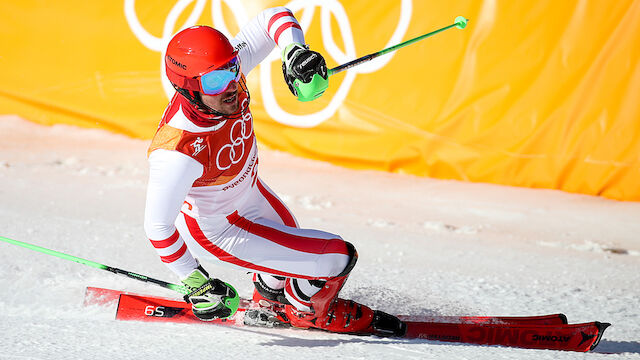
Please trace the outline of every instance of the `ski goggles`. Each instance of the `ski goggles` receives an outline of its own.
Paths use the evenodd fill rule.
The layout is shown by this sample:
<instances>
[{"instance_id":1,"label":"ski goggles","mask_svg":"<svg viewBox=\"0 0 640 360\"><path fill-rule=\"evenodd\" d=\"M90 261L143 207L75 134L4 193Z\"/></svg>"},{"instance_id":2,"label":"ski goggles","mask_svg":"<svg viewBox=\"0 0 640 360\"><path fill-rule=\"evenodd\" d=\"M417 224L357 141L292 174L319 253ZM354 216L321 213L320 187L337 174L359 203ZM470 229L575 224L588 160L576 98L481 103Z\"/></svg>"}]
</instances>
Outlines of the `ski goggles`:
<instances>
[{"instance_id":1,"label":"ski goggles","mask_svg":"<svg viewBox=\"0 0 640 360\"><path fill-rule=\"evenodd\" d=\"M197 78L201 91L207 95L217 95L223 93L228 87L232 81L237 81L241 78L240 63L237 55L226 64L221 67L201 75Z\"/></svg>"}]
</instances>

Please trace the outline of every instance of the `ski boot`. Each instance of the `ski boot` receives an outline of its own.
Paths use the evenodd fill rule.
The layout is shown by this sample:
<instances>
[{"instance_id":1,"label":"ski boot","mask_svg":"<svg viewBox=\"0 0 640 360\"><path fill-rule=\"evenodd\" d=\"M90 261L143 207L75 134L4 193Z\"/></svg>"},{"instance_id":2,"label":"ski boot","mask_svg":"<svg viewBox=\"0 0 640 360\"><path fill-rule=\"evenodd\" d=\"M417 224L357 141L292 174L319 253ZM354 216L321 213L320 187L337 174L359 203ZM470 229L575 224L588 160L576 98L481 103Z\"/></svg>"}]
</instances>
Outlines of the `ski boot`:
<instances>
[{"instance_id":1,"label":"ski boot","mask_svg":"<svg viewBox=\"0 0 640 360\"><path fill-rule=\"evenodd\" d=\"M319 317L315 313L299 311L294 307L290 305L285 306L286 315L291 325L298 328L315 328L325 330L330 332L359 334L370 334L372 331L371 325L374 318L374 312L368 307L352 301L336 298L325 317Z\"/></svg>"}]
</instances>

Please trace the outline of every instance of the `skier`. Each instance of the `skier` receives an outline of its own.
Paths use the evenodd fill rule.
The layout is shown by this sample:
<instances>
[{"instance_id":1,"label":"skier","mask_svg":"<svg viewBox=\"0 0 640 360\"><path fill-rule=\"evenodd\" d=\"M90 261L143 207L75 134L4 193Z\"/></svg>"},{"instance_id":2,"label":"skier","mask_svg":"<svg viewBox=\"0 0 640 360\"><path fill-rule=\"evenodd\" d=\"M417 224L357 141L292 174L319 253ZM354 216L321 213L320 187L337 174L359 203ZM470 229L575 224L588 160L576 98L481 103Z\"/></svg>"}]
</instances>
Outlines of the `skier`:
<instances>
[{"instance_id":1,"label":"skier","mask_svg":"<svg viewBox=\"0 0 640 360\"><path fill-rule=\"evenodd\" d=\"M304 328L312 327L337 332L359 332L371 327L374 312L366 306L339 298L338 293L356 262L357 254L354 246L337 235L317 230L299 228L295 218L281 200L258 176L258 155L245 76L267 56L276 45L282 49L284 78L293 94L298 95L295 83L310 84L313 77L319 96L328 83L327 67L322 56L307 47L301 27L291 11L281 6L265 10L243 27L238 35L230 40L217 30L206 26L195 26L179 32L169 42L165 57L166 73L176 92L167 107L148 151L150 170L144 223L146 233L161 259L178 276L190 292L184 299L192 304L193 313L204 321L228 316L232 311L225 300L238 297L232 286L208 274L196 258L212 261L218 260L252 272L255 286L254 299L284 305L286 317L292 326Z\"/></svg>"}]
</instances>

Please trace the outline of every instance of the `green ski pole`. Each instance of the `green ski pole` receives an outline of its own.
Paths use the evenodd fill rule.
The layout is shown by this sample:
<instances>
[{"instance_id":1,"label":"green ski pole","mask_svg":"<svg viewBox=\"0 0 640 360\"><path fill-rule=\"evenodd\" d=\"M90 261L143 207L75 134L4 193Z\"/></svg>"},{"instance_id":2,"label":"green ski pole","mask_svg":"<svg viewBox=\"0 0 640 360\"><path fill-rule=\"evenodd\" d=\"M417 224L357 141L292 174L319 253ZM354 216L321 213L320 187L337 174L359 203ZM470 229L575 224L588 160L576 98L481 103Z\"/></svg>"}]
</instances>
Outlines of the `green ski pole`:
<instances>
[{"instance_id":1,"label":"green ski pole","mask_svg":"<svg viewBox=\"0 0 640 360\"><path fill-rule=\"evenodd\" d=\"M426 34L414 38L371 54L363 56L359 58L333 68L328 70L328 75L330 76L348 69L386 54L394 51L441 32L454 27L461 29L465 28L469 20L462 16L458 16L454 21L454 24L447 26Z\"/></svg>"},{"instance_id":2,"label":"green ski pole","mask_svg":"<svg viewBox=\"0 0 640 360\"><path fill-rule=\"evenodd\" d=\"M455 27L461 29L465 28L469 20L462 16L458 16L454 21L454 23L450 25L390 47L371 54L367 55L361 57L331 69L327 69L327 77L325 78L315 73L309 82L305 83L300 80L295 80L293 85L296 89L297 93L297 97L299 101L311 101L321 96L326 90L329 84L328 77L358 65L399 49L446 30Z\"/></svg>"},{"instance_id":3,"label":"green ski pole","mask_svg":"<svg viewBox=\"0 0 640 360\"><path fill-rule=\"evenodd\" d=\"M90 266L94 268L108 271L116 274L123 275L129 278L150 283L184 294L188 293L187 289L183 286L166 282L161 280L156 279L132 272L109 266L92 261L84 259L39 246L23 242L0 236L0 240L11 244L21 246L36 251L61 258L67 260Z\"/></svg>"}]
</instances>

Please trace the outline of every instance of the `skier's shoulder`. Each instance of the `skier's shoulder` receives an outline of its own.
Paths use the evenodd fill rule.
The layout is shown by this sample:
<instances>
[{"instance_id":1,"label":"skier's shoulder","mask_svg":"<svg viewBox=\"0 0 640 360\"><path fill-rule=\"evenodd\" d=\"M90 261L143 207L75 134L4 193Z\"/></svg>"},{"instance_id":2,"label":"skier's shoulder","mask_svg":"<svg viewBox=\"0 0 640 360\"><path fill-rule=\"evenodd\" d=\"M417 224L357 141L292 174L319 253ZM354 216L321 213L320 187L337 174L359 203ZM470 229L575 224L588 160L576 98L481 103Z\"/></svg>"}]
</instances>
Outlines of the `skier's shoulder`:
<instances>
[{"instance_id":1,"label":"skier's shoulder","mask_svg":"<svg viewBox=\"0 0 640 360\"><path fill-rule=\"evenodd\" d=\"M206 141L208 137L215 133L218 129L224 125L224 122L214 123L209 126L200 126L195 124L197 114L190 110L188 102L180 100L180 97L174 97L168 106L166 111L148 150L148 156L154 151L160 149L180 152L188 155L191 157L198 157L201 144Z\"/></svg>"},{"instance_id":2,"label":"skier's shoulder","mask_svg":"<svg viewBox=\"0 0 640 360\"><path fill-rule=\"evenodd\" d=\"M202 151L207 148L209 141L207 134L202 134L194 133L178 128L171 126L171 124L165 124L157 131L149 147L147 156L151 159L151 155L157 150L165 150L174 153L181 153L195 160L199 163L204 164L208 162L208 151ZM166 154L166 152L161 151L157 154Z\"/></svg>"}]
</instances>

